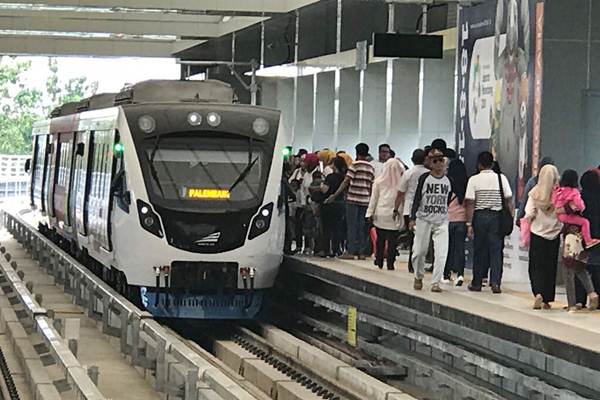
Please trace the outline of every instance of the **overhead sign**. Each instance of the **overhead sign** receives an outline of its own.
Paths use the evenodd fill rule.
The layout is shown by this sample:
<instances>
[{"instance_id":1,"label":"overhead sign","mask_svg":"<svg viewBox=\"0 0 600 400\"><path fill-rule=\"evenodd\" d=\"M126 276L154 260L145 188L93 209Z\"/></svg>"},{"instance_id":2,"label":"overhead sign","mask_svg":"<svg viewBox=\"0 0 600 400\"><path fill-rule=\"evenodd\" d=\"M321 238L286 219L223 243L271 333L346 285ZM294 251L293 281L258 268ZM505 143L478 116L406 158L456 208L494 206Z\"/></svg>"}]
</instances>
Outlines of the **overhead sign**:
<instances>
[{"instance_id":1,"label":"overhead sign","mask_svg":"<svg viewBox=\"0 0 600 400\"><path fill-rule=\"evenodd\" d=\"M428 58L441 59L443 56L443 36L439 35L400 34L382 33L375 33L373 36L373 56L378 57L422 58Z\"/></svg>"}]
</instances>

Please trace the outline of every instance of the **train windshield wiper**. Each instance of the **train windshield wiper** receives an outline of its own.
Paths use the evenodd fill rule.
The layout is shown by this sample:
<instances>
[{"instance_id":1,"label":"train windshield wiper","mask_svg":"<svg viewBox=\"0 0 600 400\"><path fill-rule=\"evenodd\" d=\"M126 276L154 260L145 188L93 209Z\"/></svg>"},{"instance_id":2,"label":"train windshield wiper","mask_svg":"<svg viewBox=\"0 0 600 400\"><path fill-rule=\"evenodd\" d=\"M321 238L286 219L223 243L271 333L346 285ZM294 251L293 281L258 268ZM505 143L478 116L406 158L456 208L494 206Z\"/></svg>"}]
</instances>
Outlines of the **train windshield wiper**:
<instances>
[{"instance_id":1,"label":"train windshield wiper","mask_svg":"<svg viewBox=\"0 0 600 400\"><path fill-rule=\"evenodd\" d=\"M160 182L156 168L154 164L154 160L162 135L158 134L157 133L156 138L150 157L148 157L147 155L149 164L150 170L151 175L157 186L162 196L164 197L164 192L160 183Z\"/></svg>"},{"instance_id":2,"label":"train windshield wiper","mask_svg":"<svg viewBox=\"0 0 600 400\"><path fill-rule=\"evenodd\" d=\"M258 160L258 155L254 160L250 162L247 166L240 174L233 183L230 187L229 191L231 191L241 182L245 179L251 170L252 168Z\"/></svg>"}]
</instances>

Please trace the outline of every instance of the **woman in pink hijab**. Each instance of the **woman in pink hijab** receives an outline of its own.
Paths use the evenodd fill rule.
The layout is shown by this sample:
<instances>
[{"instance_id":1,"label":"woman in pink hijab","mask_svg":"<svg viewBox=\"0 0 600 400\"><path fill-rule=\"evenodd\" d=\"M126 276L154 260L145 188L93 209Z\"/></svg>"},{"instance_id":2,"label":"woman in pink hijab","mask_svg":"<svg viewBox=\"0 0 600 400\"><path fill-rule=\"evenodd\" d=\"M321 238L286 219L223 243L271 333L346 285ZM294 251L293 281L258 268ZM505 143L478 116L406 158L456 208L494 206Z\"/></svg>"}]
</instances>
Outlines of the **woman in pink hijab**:
<instances>
[{"instance_id":1,"label":"woman in pink hijab","mask_svg":"<svg viewBox=\"0 0 600 400\"><path fill-rule=\"evenodd\" d=\"M391 158L385 162L382 173L374 180L370 202L367 210L366 217L371 220L376 229L377 235L375 265L381 269L383 268L384 251L387 243L387 270L394 270L394 266L396 255L397 240L398 232L402 226L402 219L398 218L394 215L395 201L399 188L404 169L400 162L396 158Z\"/></svg>"}]
</instances>

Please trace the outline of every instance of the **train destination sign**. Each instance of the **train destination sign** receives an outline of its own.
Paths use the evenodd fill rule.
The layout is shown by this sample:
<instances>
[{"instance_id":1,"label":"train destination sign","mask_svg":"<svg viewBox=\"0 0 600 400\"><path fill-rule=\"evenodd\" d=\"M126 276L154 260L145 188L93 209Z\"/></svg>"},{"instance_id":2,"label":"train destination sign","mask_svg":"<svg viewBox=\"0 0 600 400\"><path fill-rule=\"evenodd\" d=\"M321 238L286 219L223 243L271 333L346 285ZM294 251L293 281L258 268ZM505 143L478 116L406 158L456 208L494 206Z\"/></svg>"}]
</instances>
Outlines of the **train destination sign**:
<instances>
[{"instance_id":1,"label":"train destination sign","mask_svg":"<svg viewBox=\"0 0 600 400\"><path fill-rule=\"evenodd\" d=\"M201 188L187 187L185 190L185 194L187 198L192 199L198 199L225 200L230 198L230 191L227 189L221 189Z\"/></svg>"}]
</instances>

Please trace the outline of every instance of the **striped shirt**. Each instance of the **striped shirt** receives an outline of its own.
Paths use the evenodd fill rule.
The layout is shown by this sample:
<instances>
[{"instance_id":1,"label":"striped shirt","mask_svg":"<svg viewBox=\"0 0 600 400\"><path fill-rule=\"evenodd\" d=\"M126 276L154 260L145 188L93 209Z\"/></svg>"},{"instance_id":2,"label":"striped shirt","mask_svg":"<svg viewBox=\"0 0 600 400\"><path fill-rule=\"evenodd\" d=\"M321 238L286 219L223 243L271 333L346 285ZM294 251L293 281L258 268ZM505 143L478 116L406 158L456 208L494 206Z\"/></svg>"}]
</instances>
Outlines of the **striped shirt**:
<instances>
[{"instance_id":1,"label":"striped shirt","mask_svg":"<svg viewBox=\"0 0 600 400\"><path fill-rule=\"evenodd\" d=\"M501 195L498 176L493 170L483 170L478 174L473 176L469 179L466 191L465 199L474 201L475 205L475 210L483 210L502 211L502 206ZM508 180L504 174L501 174L502 186L504 193L504 197L508 198L512 197L512 192Z\"/></svg>"},{"instance_id":2,"label":"striped shirt","mask_svg":"<svg viewBox=\"0 0 600 400\"><path fill-rule=\"evenodd\" d=\"M348 169L347 176L350 180L347 195L347 202L350 203L364 206L368 206L370 198L372 185L374 178L374 168L369 162L361 160L356 160Z\"/></svg>"}]
</instances>

